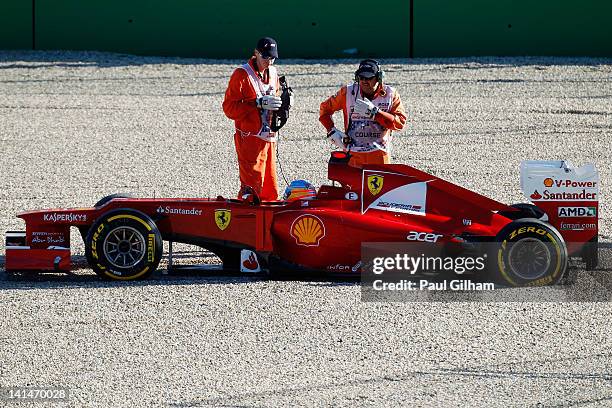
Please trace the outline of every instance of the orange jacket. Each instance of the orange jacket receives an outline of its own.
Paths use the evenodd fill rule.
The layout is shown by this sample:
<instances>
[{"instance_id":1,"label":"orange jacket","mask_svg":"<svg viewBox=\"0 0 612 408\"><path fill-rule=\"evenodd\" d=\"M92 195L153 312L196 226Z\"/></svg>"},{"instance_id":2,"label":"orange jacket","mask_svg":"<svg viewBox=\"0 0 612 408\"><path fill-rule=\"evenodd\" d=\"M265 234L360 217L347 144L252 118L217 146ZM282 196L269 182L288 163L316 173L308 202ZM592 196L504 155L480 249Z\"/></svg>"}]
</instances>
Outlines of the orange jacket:
<instances>
[{"instance_id":1,"label":"orange jacket","mask_svg":"<svg viewBox=\"0 0 612 408\"><path fill-rule=\"evenodd\" d=\"M346 109L347 86L343 86L337 93L320 104L320 114L319 119L328 132L335 126L332 117L333 113L342 109L344 120L344 130L346 133L348 126L348 113ZM375 120L382 126L393 131L398 131L404 128L407 118L405 112L399 93L395 90L389 111L385 112L381 111L376 115ZM380 85L375 98L382 88Z\"/></svg>"},{"instance_id":2,"label":"orange jacket","mask_svg":"<svg viewBox=\"0 0 612 408\"><path fill-rule=\"evenodd\" d=\"M257 133L262 126L260 112L256 105L256 100L257 94L250 81L247 72L241 68L237 68L231 76L222 106L224 112L227 117L235 121L235 127L243 131ZM255 66L255 58L253 57L248 62L253 68L255 72L259 72ZM263 72L263 82L268 83L269 74L267 70ZM280 85L277 83L276 89L280 89Z\"/></svg>"}]
</instances>

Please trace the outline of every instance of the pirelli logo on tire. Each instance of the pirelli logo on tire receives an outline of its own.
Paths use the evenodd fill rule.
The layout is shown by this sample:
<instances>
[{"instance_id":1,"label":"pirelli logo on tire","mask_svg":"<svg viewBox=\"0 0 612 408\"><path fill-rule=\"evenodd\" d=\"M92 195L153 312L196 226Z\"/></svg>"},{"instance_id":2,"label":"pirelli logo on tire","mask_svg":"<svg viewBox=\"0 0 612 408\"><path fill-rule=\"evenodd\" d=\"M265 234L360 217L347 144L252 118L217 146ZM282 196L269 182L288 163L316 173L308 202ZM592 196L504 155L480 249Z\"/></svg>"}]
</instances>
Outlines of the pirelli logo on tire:
<instances>
[{"instance_id":1,"label":"pirelli logo on tire","mask_svg":"<svg viewBox=\"0 0 612 408\"><path fill-rule=\"evenodd\" d=\"M101 233L104 229L106 224L102 223L101 223L93 235L91 241L91 254L94 259L99 259L99 257L97 251L97 242L99 238Z\"/></svg>"},{"instance_id":2,"label":"pirelli logo on tire","mask_svg":"<svg viewBox=\"0 0 612 408\"><path fill-rule=\"evenodd\" d=\"M557 283L561 278L567 266L567 249L561 237L556 235L548 226L538 221L518 220L513 228L509 228L507 233L501 232L501 245L497 251L497 269L493 273L500 278L502 283L514 286L543 286Z\"/></svg>"},{"instance_id":3,"label":"pirelli logo on tire","mask_svg":"<svg viewBox=\"0 0 612 408\"><path fill-rule=\"evenodd\" d=\"M147 257L147 262L153 262L155 258L155 235L153 234L148 234Z\"/></svg>"},{"instance_id":4,"label":"pirelli logo on tire","mask_svg":"<svg viewBox=\"0 0 612 408\"><path fill-rule=\"evenodd\" d=\"M513 239L517 236L524 233L535 233L539 235L545 235L549 233L546 229L530 226L528 227L522 227L515 230L511 232L508 239Z\"/></svg>"},{"instance_id":5,"label":"pirelli logo on tire","mask_svg":"<svg viewBox=\"0 0 612 408\"><path fill-rule=\"evenodd\" d=\"M546 276L546 277L530 282L524 286L533 287L545 286L550 284L554 281L555 277L553 276Z\"/></svg>"},{"instance_id":6,"label":"pirelli logo on tire","mask_svg":"<svg viewBox=\"0 0 612 408\"><path fill-rule=\"evenodd\" d=\"M131 209L116 209L109 212L98 218L90 228L86 242L86 255L89 264L95 273L105 278L120 280L130 280L144 278L151 274L157 268L163 252L163 241L160 232L152 219L147 215Z\"/></svg>"}]
</instances>

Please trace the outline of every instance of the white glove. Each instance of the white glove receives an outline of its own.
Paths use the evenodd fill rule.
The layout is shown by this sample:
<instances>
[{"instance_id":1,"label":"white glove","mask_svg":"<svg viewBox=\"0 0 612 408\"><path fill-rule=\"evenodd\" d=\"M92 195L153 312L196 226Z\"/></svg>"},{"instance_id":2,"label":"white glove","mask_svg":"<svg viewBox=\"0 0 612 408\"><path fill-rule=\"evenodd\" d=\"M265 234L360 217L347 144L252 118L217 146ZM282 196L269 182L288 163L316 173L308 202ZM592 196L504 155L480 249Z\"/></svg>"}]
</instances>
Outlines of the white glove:
<instances>
[{"instance_id":1,"label":"white glove","mask_svg":"<svg viewBox=\"0 0 612 408\"><path fill-rule=\"evenodd\" d=\"M262 109L275 111L279 109L282 103L281 98L277 96L273 95L266 95L256 99L256 103L257 107Z\"/></svg>"},{"instance_id":2,"label":"white glove","mask_svg":"<svg viewBox=\"0 0 612 408\"><path fill-rule=\"evenodd\" d=\"M348 136L343 132L334 127L328 134L328 138L330 138L331 142L341 149L346 150L346 146L344 142L344 140Z\"/></svg>"},{"instance_id":3,"label":"white glove","mask_svg":"<svg viewBox=\"0 0 612 408\"><path fill-rule=\"evenodd\" d=\"M379 109L378 107L374 105L371 101L366 98L362 99L356 99L354 107L354 112L368 117L370 118L374 118Z\"/></svg>"}]
</instances>

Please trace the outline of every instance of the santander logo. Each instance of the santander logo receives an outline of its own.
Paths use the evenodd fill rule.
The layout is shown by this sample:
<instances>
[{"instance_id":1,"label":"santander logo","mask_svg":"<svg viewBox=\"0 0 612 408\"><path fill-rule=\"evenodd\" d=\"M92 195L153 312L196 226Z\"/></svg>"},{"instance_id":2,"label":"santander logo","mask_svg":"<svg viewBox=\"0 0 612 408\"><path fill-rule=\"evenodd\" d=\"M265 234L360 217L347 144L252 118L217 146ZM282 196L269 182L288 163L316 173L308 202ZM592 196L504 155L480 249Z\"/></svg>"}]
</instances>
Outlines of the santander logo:
<instances>
[{"instance_id":1,"label":"santander logo","mask_svg":"<svg viewBox=\"0 0 612 408\"><path fill-rule=\"evenodd\" d=\"M540 194L536 189L533 194L530 195L530 198L534 200L539 200L543 197Z\"/></svg>"},{"instance_id":2,"label":"santander logo","mask_svg":"<svg viewBox=\"0 0 612 408\"><path fill-rule=\"evenodd\" d=\"M244 261L243 262L243 267L250 270L254 270L257 269L258 265L257 261L254 254L252 252L249 257Z\"/></svg>"}]
</instances>

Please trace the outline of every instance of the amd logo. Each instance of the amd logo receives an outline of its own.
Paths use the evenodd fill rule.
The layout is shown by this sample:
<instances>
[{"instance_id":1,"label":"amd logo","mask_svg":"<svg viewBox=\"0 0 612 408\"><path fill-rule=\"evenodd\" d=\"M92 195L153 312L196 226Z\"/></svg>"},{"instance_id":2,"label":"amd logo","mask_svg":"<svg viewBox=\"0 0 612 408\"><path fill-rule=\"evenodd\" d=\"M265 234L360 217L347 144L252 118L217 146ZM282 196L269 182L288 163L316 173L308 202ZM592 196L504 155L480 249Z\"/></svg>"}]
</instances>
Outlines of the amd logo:
<instances>
[{"instance_id":1,"label":"amd logo","mask_svg":"<svg viewBox=\"0 0 612 408\"><path fill-rule=\"evenodd\" d=\"M442 234L438 234L422 232L410 231L407 237L407 240L414 241L434 243L438 241L439 238L443 236Z\"/></svg>"},{"instance_id":2,"label":"amd logo","mask_svg":"<svg viewBox=\"0 0 612 408\"><path fill-rule=\"evenodd\" d=\"M596 207L558 207L558 217L596 217L597 214Z\"/></svg>"}]
</instances>

